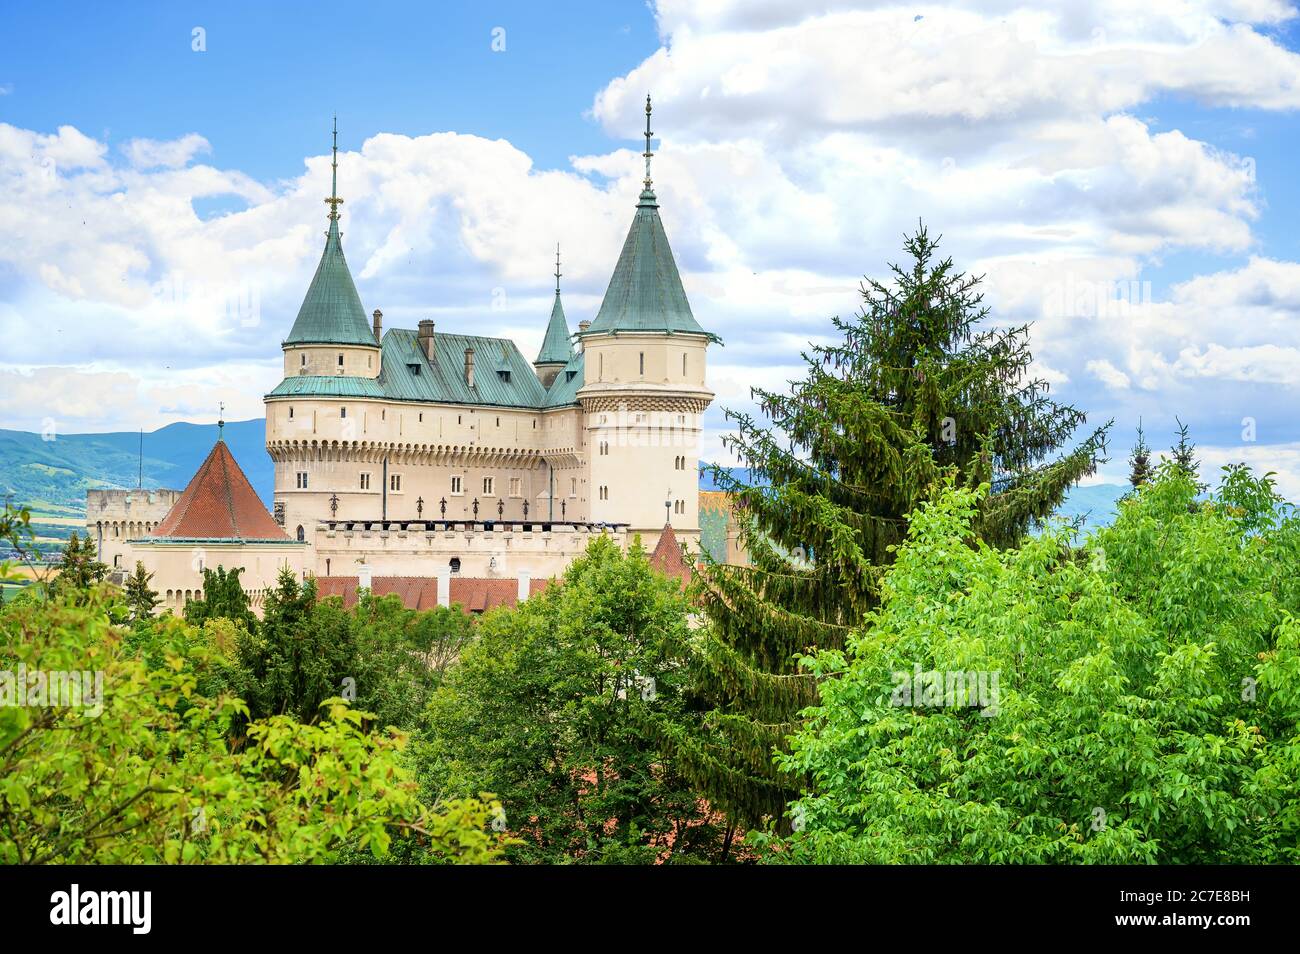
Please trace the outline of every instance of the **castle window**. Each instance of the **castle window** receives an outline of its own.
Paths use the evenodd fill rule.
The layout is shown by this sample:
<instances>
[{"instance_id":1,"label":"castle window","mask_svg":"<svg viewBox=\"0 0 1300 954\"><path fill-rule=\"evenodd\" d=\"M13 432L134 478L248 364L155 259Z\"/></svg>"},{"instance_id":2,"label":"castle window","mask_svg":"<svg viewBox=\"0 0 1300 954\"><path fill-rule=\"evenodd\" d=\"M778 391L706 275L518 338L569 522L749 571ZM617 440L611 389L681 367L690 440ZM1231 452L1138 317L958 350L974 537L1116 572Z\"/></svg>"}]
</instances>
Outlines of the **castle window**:
<instances>
[{"instance_id":1,"label":"castle window","mask_svg":"<svg viewBox=\"0 0 1300 954\"><path fill-rule=\"evenodd\" d=\"M459 475L453 475L451 478L451 493L454 495L463 495L463 478Z\"/></svg>"},{"instance_id":2,"label":"castle window","mask_svg":"<svg viewBox=\"0 0 1300 954\"><path fill-rule=\"evenodd\" d=\"M339 367L344 367L344 353L338 354L337 363Z\"/></svg>"},{"instance_id":3,"label":"castle window","mask_svg":"<svg viewBox=\"0 0 1300 954\"><path fill-rule=\"evenodd\" d=\"M461 570L461 560L457 557L452 557L449 562L449 567L452 574L459 574Z\"/></svg>"},{"instance_id":4,"label":"castle window","mask_svg":"<svg viewBox=\"0 0 1300 954\"><path fill-rule=\"evenodd\" d=\"M495 425L498 429L500 426L500 418L498 415L495 420Z\"/></svg>"},{"instance_id":5,"label":"castle window","mask_svg":"<svg viewBox=\"0 0 1300 954\"><path fill-rule=\"evenodd\" d=\"M572 497L576 497L578 492L577 487L578 483L577 478L571 478L571 482L569 496Z\"/></svg>"},{"instance_id":6,"label":"castle window","mask_svg":"<svg viewBox=\"0 0 1300 954\"><path fill-rule=\"evenodd\" d=\"M684 378L687 373L687 357L686 353L683 353L682 358L682 374Z\"/></svg>"},{"instance_id":7,"label":"castle window","mask_svg":"<svg viewBox=\"0 0 1300 954\"><path fill-rule=\"evenodd\" d=\"M301 358L300 365L305 367L307 362L307 356L304 352L300 357Z\"/></svg>"},{"instance_id":8,"label":"castle window","mask_svg":"<svg viewBox=\"0 0 1300 954\"><path fill-rule=\"evenodd\" d=\"M297 472L296 477L296 485L297 489L307 489L308 485L308 476L307 472Z\"/></svg>"},{"instance_id":9,"label":"castle window","mask_svg":"<svg viewBox=\"0 0 1300 954\"><path fill-rule=\"evenodd\" d=\"M494 495L494 478L490 476L483 478L483 495Z\"/></svg>"},{"instance_id":10,"label":"castle window","mask_svg":"<svg viewBox=\"0 0 1300 954\"><path fill-rule=\"evenodd\" d=\"M298 525L296 532L296 537L299 542L305 542L305 531L303 525Z\"/></svg>"},{"instance_id":11,"label":"castle window","mask_svg":"<svg viewBox=\"0 0 1300 954\"><path fill-rule=\"evenodd\" d=\"M643 351L639 355L639 374L644 376L645 372L645 356Z\"/></svg>"},{"instance_id":12,"label":"castle window","mask_svg":"<svg viewBox=\"0 0 1300 954\"><path fill-rule=\"evenodd\" d=\"M390 484L389 489L393 492L401 492L401 474L393 474L389 476Z\"/></svg>"},{"instance_id":13,"label":"castle window","mask_svg":"<svg viewBox=\"0 0 1300 954\"><path fill-rule=\"evenodd\" d=\"M294 410L291 405L288 410L288 415L289 419L293 419L294 415Z\"/></svg>"},{"instance_id":14,"label":"castle window","mask_svg":"<svg viewBox=\"0 0 1300 954\"><path fill-rule=\"evenodd\" d=\"M346 418L347 414L346 407L341 407L340 414L341 419Z\"/></svg>"},{"instance_id":15,"label":"castle window","mask_svg":"<svg viewBox=\"0 0 1300 954\"><path fill-rule=\"evenodd\" d=\"M408 364L407 366L410 373L416 376L420 375L421 371L419 364Z\"/></svg>"},{"instance_id":16,"label":"castle window","mask_svg":"<svg viewBox=\"0 0 1300 954\"><path fill-rule=\"evenodd\" d=\"M371 475L368 473L360 473L360 490L370 490L370 481Z\"/></svg>"},{"instance_id":17,"label":"castle window","mask_svg":"<svg viewBox=\"0 0 1300 954\"><path fill-rule=\"evenodd\" d=\"M419 412L418 417L418 422L422 424L423 418L423 414Z\"/></svg>"},{"instance_id":18,"label":"castle window","mask_svg":"<svg viewBox=\"0 0 1300 954\"><path fill-rule=\"evenodd\" d=\"M381 421L387 420L386 419L386 409L381 409Z\"/></svg>"},{"instance_id":19,"label":"castle window","mask_svg":"<svg viewBox=\"0 0 1300 954\"><path fill-rule=\"evenodd\" d=\"M509 383L510 379L510 371L505 369L498 370L498 375L501 380L506 383Z\"/></svg>"},{"instance_id":20,"label":"castle window","mask_svg":"<svg viewBox=\"0 0 1300 954\"><path fill-rule=\"evenodd\" d=\"M521 494L521 478L513 477L510 480L510 497L519 497Z\"/></svg>"}]
</instances>

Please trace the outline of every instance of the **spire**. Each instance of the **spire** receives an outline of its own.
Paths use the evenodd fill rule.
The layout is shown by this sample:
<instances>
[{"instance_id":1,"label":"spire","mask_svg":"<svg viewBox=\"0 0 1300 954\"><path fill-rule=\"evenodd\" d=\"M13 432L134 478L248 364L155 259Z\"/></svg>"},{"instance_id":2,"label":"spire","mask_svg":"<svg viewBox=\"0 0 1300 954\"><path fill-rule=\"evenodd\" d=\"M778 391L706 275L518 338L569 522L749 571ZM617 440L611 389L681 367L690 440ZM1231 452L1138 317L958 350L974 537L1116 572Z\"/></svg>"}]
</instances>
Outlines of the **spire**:
<instances>
[{"instance_id":1,"label":"spire","mask_svg":"<svg viewBox=\"0 0 1300 954\"><path fill-rule=\"evenodd\" d=\"M652 190L649 165L651 156L650 100L647 96L646 158L647 170L644 189L640 195L633 221L597 316L585 334L595 334L628 331L706 334L693 316L659 213L658 203Z\"/></svg>"},{"instance_id":2,"label":"spire","mask_svg":"<svg viewBox=\"0 0 1300 954\"><path fill-rule=\"evenodd\" d=\"M651 148L651 140L652 134L650 121L652 112L651 97L647 94L645 111L646 115L646 129L645 133L646 147L644 154L646 169L644 184L644 191L652 192L651 165L651 159L653 154Z\"/></svg>"},{"instance_id":3,"label":"spire","mask_svg":"<svg viewBox=\"0 0 1300 954\"><path fill-rule=\"evenodd\" d=\"M319 264L285 344L348 344L374 347L378 344L344 257L338 225L338 207L343 201L337 194L337 123L335 119L332 155L332 183L331 196L324 200L330 207L326 244Z\"/></svg>"},{"instance_id":4,"label":"spire","mask_svg":"<svg viewBox=\"0 0 1300 954\"><path fill-rule=\"evenodd\" d=\"M219 402L219 407L218 432L217 441L219 442L223 441L224 417L224 402Z\"/></svg>"},{"instance_id":5,"label":"spire","mask_svg":"<svg viewBox=\"0 0 1300 954\"><path fill-rule=\"evenodd\" d=\"M556 295L542 345L534 365L566 365L574 356L571 338L560 295L560 250L557 242L556 255Z\"/></svg>"},{"instance_id":6,"label":"spire","mask_svg":"<svg viewBox=\"0 0 1300 954\"><path fill-rule=\"evenodd\" d=\"M333 126L332 169L332 179L331 196L325 199L326 204L330 205L331 209L328 217L334 223L338 218L338 205L343 203L343 199L338 197L337 192L337 116L335 116Z\"/></svg>"}]
</instances>

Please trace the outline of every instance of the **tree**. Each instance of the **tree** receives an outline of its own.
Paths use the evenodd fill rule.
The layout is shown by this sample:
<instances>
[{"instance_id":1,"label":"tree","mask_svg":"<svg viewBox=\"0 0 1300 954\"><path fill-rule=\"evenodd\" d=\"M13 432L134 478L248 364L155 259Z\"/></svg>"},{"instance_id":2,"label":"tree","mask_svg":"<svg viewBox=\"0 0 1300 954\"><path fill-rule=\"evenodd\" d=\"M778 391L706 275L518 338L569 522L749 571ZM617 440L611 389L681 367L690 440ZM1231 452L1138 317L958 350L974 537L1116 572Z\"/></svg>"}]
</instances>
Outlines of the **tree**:
<instances>
[{"instance_id":1,"label":"tree","mask_svg":"<svg viewBox=\"0 0 1300 954\"><path fill-rule=\"evenodd\" d=\"M134 571L127 579L124 586L126 600L131 612L132 618L137 620L146 619L151 616L159 601L157 592L152 590L149 585L154 575L147 572L142 562L137 560Z\"/></svg>"},{"instance_id":2,"label":"tree","mask_svg":"<svg viewBox=\"0 0 1300 954\"><path fill-rule=\"evenodd\" d=\"M664 753L664 741L691 736L699 720L686 709L682 691L688 676L686 606L678 582L655 573L638 544L624 556L609 539L599 538L566 570L563 579L513 609L499 609L481 618L479 635L431 698L426 726L412 752L429 796L463 796L482 790L496 792L505 811L501 822L521 839L508 853L518 861L553 863L679 862L720 857L726 833L682 776L673 757Z\"/></svg>"},{"instance_id":3,"label":"tree","mask_svg":"<svg viewBox=\"0 0 1300 954\"><path fill-rule=\"evenodd\" d=\"M230 743L233 727L248 711L234 696L205 697L198 689L210 659L195 628L173 617L149 622L162 663L155 666L128 650L127 631L110 621L122 613L119 591L98 586L41 602L20 601L0 606L0 864L291 863L329 862L353 847L383 858L395 836L422 843L422 860L441 862L490 862L498 860L506 839L488 829L495 805L478 797L425 805L401 761L404 736L363 732L364 715L337 699L330 700L318 724L305 725L283 715L248 724L245 744L236 750ZM53 673L79 678L60 680L56 694Z\"/></svg>"},{"instance_id":4,"label":"tree","mask_svg":"<svg viewBox=\"0 0 1300 954\"><path fill-rule=\"evenodd\" d=\"M95 543L87 536L82 538L74 531L70 536L57 565L58 575L54 580L51 588L54 593L74 593L85 592L93 585L106 579L110 567L97 560Z\"/></svg>"},{"instance_id":5,"label":"tree","mask_svg":"<svg viewBox=\"0 0 1300 954\"><path fill-rule=\"evenodd\" d=\"M1295 864L1300 833L1300 601L1293 565L1300 548L1300 522L1292 511L1279 512L1270 477L1257 478L1241 467L1226 468L1218 493L1202 507L1189 507L1199 488L1181 467L1167 463L1142 493L1123 500L1117 520L1074 549L1069 528L1058 528L1002 553L975 540L981 493L956 487L920 510L884 584L884 601L852 635L845 650L818 651L807 663L822 681L820 701L780 762L812 783L792 808L794 835L784 841L758 836L773 860L796 862L938 863Z\"/></svg>"},{"instance_id":6,"label":"tree","mask_svg":"<svg viewBox=\"0 0 1300 954\"><path fill-rule=\"evenodd\" d=\"M1195 454L1195 444L1189 440L1189 427L1176 418L1178 426L1178 441L1171 449L1171 456L1175 465L1194 478L1199 474L1200 463Z\"/></svg>"},{"instance_id":7,"label":"tree","mask_svg":"<svg viewBox=\"0 0 1300 954\"><path fill-rule=\"evenodd\" d=\"M315 579L300 584L292 571L285 567L278 577L277 586L266 595L262 624L238 637L236 649L240 692L254 719L276 714L289 714L303 721L315 720L323 703L329 698L354 694L357 665L356 643L346 612L338 601L317 604Z\"/></svg>"},{"instance_id":8,"label":"tree","mask_svg":"<svg viewBox=\"0 0 1300 954\"><path fill-rule=\"evenodd\" d=\"M224 618L232 620L251 632L257 629L256 617L251 610L248 597L239 578L243 568L235 567L228 571L221 565L214 570L206 567L203 571L202 597L187 601L183 611L185 619L192 624L200 626L209 619Z\"/></svg>"},{"instance_id":9,"label":"tree","mask_svg":"<svg viewBox=\"0 0 1300 954\"><path fill-rule=\"evenodd\" d=\"M906 532L908 515L953 471L966 488L990 481L994 492L981 500L976 528L980 537L997 546L1012 546L1030 525L1051 513L1070 486L1093 471L1104 449L1105 427L1062 456L1051 458L1086 418L1082 412L1049 400L1047 382L1031 377L1027 327L977 328L986 315L979 279L955 272L951 259L937 260L937 245L923 227L905 241L909 267L892 266L892 286L872 279L862 287L863 309L851 319L833 319L841 340L804 353L805 376L785 393L753 389L766 422L743 413L727 412L738 430L726 442L749 472L746 478L726 468L713 468L714 481L733 499L752 566L714 565L703 573L701 596L708 619L698 688L718 737L686 758L686 770L710 800L747 826L781 814L797 783L774 772L772 752L797 725L797 712L817 699L813 678L797 669L798 654L837 647L878 600L880 576Z\"/></svg>"},{"instance_id":10,"label":"tree","mask_svg":"<svg viewBox=\"0 0 1300 954\"><path fill-rule=\"evenodd\" d=\"M1135 490L1147 482L1150 478L1153 471L1150 453L1151 449L1146 442L1140 421L1137 430L1137 440L1131 452L1129 460L1130 466L1130 483Z\"/></svg>"}]
</instances>

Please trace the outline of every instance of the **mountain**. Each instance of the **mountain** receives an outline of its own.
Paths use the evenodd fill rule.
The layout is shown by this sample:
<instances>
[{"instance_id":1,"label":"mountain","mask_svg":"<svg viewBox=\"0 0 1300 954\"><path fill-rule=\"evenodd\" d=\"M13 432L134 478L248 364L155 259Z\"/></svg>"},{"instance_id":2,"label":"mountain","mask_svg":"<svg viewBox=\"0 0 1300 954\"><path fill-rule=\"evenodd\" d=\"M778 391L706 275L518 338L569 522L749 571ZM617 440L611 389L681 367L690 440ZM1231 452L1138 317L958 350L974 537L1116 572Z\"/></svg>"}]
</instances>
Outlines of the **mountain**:
<instances>
[{"instance_id":1,"label":"mountain","mask_svg":"<svg viewBox=\"0 0 1300 954\"><path fill-rule=\"evenodd\" d=\"M11 495L14 503L38 507L46 506L83 513L87 488L134 488L142 471L142 487L183 489L217 440L217 425L176 423L142 435L137 432L55 435L54 440L44 440L40 434L0 429L0 495ZM265 449L265 422L261 419L225 423L223 437L262 500L270 507L273 494L273 464Z\"/></svg>"}]
</instances>

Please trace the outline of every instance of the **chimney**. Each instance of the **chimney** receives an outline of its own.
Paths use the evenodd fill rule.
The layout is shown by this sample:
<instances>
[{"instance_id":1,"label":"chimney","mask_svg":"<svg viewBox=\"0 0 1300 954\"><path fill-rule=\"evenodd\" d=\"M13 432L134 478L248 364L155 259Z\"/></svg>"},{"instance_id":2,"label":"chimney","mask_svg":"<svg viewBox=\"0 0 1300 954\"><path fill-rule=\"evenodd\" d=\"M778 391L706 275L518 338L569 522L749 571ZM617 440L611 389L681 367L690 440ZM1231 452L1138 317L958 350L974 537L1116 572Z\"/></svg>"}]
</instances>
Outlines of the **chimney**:
<instances>
[{"instance_id":1,"label":"chimney","mask_svg":"<svg viewBox=\"0 0 1300 954\"><path fill-rule=\"evenodd\" d=\"M465 360L464 367L467 386L472 389L474 388L474 349L471 347L465 349Z\"/></svg>"},{"instance_id":2,"label":"chimney","mask_svg":"<svg viewBox=\"0 0 1300 954\"><path fill-rule=\"evenodd\" d=\"M377 342L381 341L382 329L382 310L376 309L373 313L373 333Z\"/></svg>"},{"instance_id":3,"label":"chimney","mask_svg":"<svg viewBox=\"0 0 1300 954\"><path fill-rule=\"evenodd\" d=\"M578 350L580 354L584 350L583 343L582 334L587 331L591 324L590 319L579 322Z\"/></svg>"},{"instance_id":4,"label":"chimney","mask_svg":"<svg viewBox=\"0 0 1300 954\"><path fill-rule=\"evenodd\" d=\"M450 578L451 574L449 565L442 565L437 572L437 604L441 607L450 607Z\"/></svg>"},{"instance_id":5,"label":"chimney","mask_svg":"<svg viewBox=\"0 0 1300 954\"><path fill-rule=\"evenodd\" d=\"M434 358L433 340L435 325L433 320L425 319L418 322L418 340L421 350L431 362Z\"/></svg>"},{"instance_id":6,"label":"chimney","mask_svg":"<svg viewBox=\"0 0 1300 954\"><path fill-rule=\"evenodd\" d=\"M518 573L518 584L517 601L522 602L529 598L530 593L531 573L527 570L520 570Z\"/></svg>"}]
</instances>

